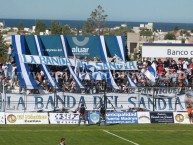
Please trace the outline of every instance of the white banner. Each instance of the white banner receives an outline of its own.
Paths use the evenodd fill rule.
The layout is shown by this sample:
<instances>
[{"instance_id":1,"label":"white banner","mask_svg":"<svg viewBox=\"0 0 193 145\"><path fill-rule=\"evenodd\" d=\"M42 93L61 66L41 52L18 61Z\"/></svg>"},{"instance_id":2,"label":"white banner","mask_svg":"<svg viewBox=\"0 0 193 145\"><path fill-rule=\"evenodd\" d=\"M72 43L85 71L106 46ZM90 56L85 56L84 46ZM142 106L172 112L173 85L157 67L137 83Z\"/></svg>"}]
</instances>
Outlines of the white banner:
<instances>
[{"instance_id":1,"label":"white banner","mask_svg":"<svg viewBox=\"0 0 193 145\"><path fill-rule=\"evenodd\" d=\"M79 113L49 113L49 116L50 124L78 124L79 118Z\"/></svg>"},{"instance_id":2,"label":"white banner","mask_svg":"<svg viewBox=\"0 0 193 145\"><path fill-rule=\"evenodd\" d=\"M48 119L48 113L5 113L6 117L6 123L9 124L49 124Z\"/></svg>"},{"instance_id":3,"label":"white banner","mask_svg":"<svg viewBox=\"0 0 193 145\"><path fill-rule=\"evenodd\" d=\"M189 117L188 118L188 113L186 112L175 112L173 113L174 117L174 123L185 124L190 124Z\"/></svg>"},{"instance_id":4,"label":"white banner","mask_svg":"<svg viewBox=\"0 0 193 145\"><path fill-rule=\"evenodd\" d=\"M137 112L138 120L139 125L140 124L145 123L150 123L151 121L150 120L150 116L149 112Z\"/></svg>"},{"instance_id":5,"label":"white banner","mask_svg":"<svg viewBox=\"0 0 193 145\"><path fill-rule=\"evenodd\" d=\"M167 43L166 45L159 45L161 46L156 45L152 46L153 45L148 45L142 46L142 57L163 57L161 58L170 57L174 57L181 58L179 57L185 58L189 57L189 58L193 57L193 44L192 46L188 45L168 45L167 47Z\"/></svg>"},{"instance_id":6,"label":"white banner","mask_svg":"<svg viewBox=\"0 0 193 145\"><path fill-rule=\"evenodd\" d=\"M56 94L38 95L30 95L26 96L22 94L6 94L6 102L5 107L6 105L5 112L18 112L51 111L58 110L64 107L66 110L75 111L81 104L85 104L86 110L99 110L101 105L104 100L103 94L80 94L66 93L60 92ZM112 110L116 109L116 111L127 110L131 108L141 108L148 111L186 111L187 96L185 94L181 95L176 95L176 91L179 91L174 88L157 88L154 94L154 101L153 98L153 93L151 88L142 88L140 91L136 88L129 89L129 94L111 93L106 93L107 99L107 109Z\"/></svg>"},{"instance_id":7,"label":"white banner","mask_svg":"<svg viewBox=\"0 0 193 145\"><path fill-rule=\"evenodd\" d=\"M19 55L20 58L23 63L34 64L38 64L53 65L57 65L61 66L66 65L75 66L74 59L69 59L57 57L40 56L32 55ZM137 64L136 61L129 61L124 63L124 62L119 63L111 62L105 63L90 61L86 62L78 60L77 61L77 66L82 67L85 65L83 64L89 65L93 65L98 70L132 70L138 70Z\"/></svg>"},{"instance_id":8,"label":"white banner","mask_svg":"<svg viewBox=\"0 0 193 145\"><path fill-rule=\"evenodd\" d=\"M0 124L5 124L5 113L4 112L0 112Z\"/></svg>"}]
</instances>

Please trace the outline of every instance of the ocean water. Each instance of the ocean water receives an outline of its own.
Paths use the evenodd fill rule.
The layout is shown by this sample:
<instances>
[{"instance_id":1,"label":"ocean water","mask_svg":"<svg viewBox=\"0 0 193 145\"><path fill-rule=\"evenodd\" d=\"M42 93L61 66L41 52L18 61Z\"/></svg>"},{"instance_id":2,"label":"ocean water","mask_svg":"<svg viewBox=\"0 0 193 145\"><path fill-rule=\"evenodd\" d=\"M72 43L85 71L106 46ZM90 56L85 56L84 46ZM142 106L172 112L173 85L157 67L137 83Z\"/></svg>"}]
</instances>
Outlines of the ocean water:
<instances>
[{"instance_id":1,"label":"ocean water","mask_svg":"<svg viewBox=\"0 0 193 145\"><path fill-rule=\"evenodd\" d=\"M152 22L153 24L153 28L156 30L168 31L172 31L176 26L180 29L193 30L193 23L168 23ZM0 18L0 22L2 22L4 23L6 27L16 27L20 24L22 23L24 26L25 27L32 28L32 26L34 26L38 20L30 19L4 19ZM116 26L120 26L122 24L127 24L129 28L137 27L141 24L146 24L149 22L135 22L117 21L107 21L105 25L107 27L112 28ZM72 28L78 28L76 27L82 28L84 24L85 21L79 20L54 20L55 21L59 22L63 25L67 24ZM41 20L46 24L47 28L49 28L51 23L53 20L45 20Z\"/></svg>"}]
</instances>

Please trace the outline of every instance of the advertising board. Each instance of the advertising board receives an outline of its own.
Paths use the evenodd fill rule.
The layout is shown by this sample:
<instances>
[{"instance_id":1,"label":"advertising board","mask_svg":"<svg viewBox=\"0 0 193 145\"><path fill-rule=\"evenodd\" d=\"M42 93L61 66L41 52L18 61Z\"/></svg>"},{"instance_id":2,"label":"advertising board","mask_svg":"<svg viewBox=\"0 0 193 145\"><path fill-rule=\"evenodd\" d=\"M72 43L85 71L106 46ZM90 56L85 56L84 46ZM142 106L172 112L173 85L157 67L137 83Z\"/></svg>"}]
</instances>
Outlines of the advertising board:
<instances>
[{"instance_id":1,"label":"advertising board","mask_svg":"<svg viewBox=\"0 0 193 145\"><path fill-rule=\"evenodd\" d=\"M49 116L50 124L78 124L79 118L79 114L77 113L49 113Z\"/></svg>"},{"instance_id":2,"label":"advertising board","mask_svg":"<svg viewBox=\"0 0 193 145\"><path fill-rule=\"evenodd\" d=\"M88 117L89 124L97 124L99 122L100 116L98 112L89 112Z\"/></svg>"},{"instance_id":3,"label":"advertising board","mask_svg":"<svg viewBox=\"0 0 193 145\"><path fill-rule=\"evenodd\" d=\"M150 115L151 123L174 123L173 112L150 112Z\"/></svg>"},{"instance_id":4,"label":"advertising board","mask_svg":"<svg viewBox=\"0 0 193 145\"><path fill-rule=\"evenodd\" d=\"M140 124L145 123L150 123L150 113L148 112L137 112L138 120L139 125Z\"/></svg>"},{"instance_id":5,"label":"advertising board","mask_svg":"<svg viewBox=\"0 0 193 145\"><path fill-rule=\"evenodd\" d=\"M138 123L137 112L107 112L106 115L106 124L119 124L117 123L123 124L127 124L131 123L136 124Z\"/></svg>"},{"instance_id":6,"label":"advertising board","mask_svg":"<svg viewBox=\"0 0 193 145\"><path fill-rule=\"evenodd\" d=\"M173 113L174 119L174 123L185 124L190 124L189 118L187 112L175 112Z\"/></svg>"},{"instance_id":7,"label":"advertising board","mask_svg":"<svg viewBox=\"0 0 193 145\"><path fill-rule=\"evenodd\" d=\"M6 117L6 124L49 124L48 119L48 113L5 113Z\"/></svg>"}]
</instances>

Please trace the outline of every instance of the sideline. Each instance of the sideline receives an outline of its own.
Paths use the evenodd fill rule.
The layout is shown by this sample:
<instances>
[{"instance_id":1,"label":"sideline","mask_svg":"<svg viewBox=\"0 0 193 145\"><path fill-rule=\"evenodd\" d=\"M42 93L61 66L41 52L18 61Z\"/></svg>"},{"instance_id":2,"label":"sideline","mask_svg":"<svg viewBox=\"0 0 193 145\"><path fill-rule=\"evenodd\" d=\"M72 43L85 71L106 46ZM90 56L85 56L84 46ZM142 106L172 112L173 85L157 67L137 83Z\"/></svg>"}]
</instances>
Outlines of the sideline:
<instances>
[{"instance_id":1,"label":"sideline","mask_svg":"<svg viewBox=\"0 0 193 145\"><path fill-rule=\"evenodd\" d=\"M105 132L119 138L126 141L131 143L135 145L140 145L136 143L124 138L110 132L106 130L102 130Z\"/></svg>"}]
</instances>

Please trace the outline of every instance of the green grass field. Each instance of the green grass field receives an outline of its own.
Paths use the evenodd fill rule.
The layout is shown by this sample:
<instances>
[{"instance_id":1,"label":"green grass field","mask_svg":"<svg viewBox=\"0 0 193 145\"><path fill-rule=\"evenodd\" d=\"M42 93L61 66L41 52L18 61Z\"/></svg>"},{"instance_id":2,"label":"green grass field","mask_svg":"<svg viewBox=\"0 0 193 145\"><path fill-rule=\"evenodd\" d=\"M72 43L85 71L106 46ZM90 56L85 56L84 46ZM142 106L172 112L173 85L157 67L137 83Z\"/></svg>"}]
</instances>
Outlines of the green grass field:
<instances>
[{"instance_id":1,"label":"green grass field","mask_svg":"<svg viewBox=\"0 0 193 145\"><path fill-rule=\"evenodd\" d=\"M116 125L102 126L92 125L88 126L68 125L0 125L0 145L9 145L7 144L14 145L57 145L61 137L66 137L66 145L132 145L136 144L143 145L193 145L193 125L167 124L128 124L126 125Z\"/></svg>"}]
</instances>

